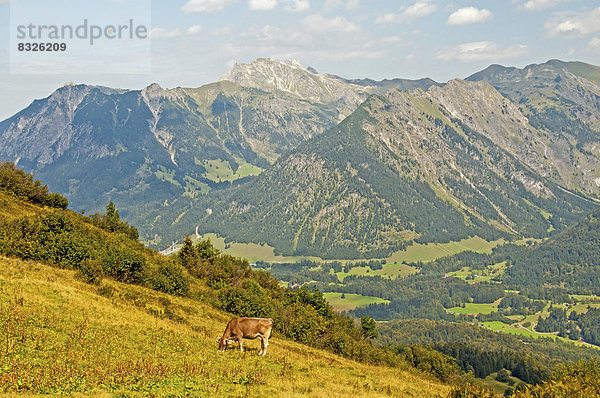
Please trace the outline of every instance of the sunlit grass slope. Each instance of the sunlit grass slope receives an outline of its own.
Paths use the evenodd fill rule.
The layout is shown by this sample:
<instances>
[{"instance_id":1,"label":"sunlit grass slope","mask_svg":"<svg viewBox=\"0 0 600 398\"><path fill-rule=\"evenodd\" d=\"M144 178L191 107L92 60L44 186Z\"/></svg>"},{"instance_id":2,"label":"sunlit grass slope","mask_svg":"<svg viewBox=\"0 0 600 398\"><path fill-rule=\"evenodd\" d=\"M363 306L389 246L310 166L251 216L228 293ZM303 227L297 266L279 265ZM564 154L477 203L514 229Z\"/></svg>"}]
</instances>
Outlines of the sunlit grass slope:
<instances>
[{"instance_id":1,"label":"sunlit grass slope","mask_svg":"<svg viewBox=\"0 0 600 398\"><path fill-rule=\"evenodd\" d=\"M319 350L272 336L267 357L257 357L259 342L249 341L244 345L249 349L244 353L229 348L224 354L218 353L215 339L222 333L229 317L198 300L172 296L143 288L107 280L99 287L80 282L73 271L57 269L45 265L0 257L0 394L36 395L41 394L120 396L269 396L360 397L399 396L425 397L446 396L451 388L411 368L389 368L362 364Z\"/></svg>"}]
</instances>

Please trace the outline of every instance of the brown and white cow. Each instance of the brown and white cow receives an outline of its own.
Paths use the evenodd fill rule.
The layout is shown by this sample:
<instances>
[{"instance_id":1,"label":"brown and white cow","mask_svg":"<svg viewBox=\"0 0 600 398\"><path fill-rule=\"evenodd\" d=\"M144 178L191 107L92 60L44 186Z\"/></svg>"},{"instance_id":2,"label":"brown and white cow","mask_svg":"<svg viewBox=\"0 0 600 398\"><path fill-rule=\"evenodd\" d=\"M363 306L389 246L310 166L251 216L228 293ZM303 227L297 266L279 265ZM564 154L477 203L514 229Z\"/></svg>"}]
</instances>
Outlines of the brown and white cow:
<instances>
[{"instance_id":1,"label":"brown and white cow","mask_svg":"<svg viewBox=\"0 0 600 398\"><path fill-rule=\"evenodd\" d=\"M229 344L236 340L240 343L240 351L243 352L242 338L253 339L259 338L261 341L261 350L258 355L265 355L267 351L268 341L271 334L273 324L273 320L269 318L251 318L244 317L233 319L229 322L222 337L217 339L219 343L219 351L223 352Z\"/></svg>"}]
</instances>

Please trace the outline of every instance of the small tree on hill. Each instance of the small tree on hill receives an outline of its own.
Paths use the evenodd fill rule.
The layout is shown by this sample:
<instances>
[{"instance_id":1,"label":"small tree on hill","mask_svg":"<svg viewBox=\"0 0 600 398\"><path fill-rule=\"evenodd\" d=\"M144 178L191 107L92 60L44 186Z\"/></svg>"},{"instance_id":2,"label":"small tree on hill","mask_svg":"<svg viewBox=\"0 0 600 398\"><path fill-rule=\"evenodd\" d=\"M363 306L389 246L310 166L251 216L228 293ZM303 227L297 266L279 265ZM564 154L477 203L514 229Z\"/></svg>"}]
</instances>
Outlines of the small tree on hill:
<instances>
[{"instance_id":1,"label":"small tree on hill","mask_svg":"<svg viewBox=\"0 0 600 398\"><path fill-rule=\"evenodd\" d=\"M109 203L106 207L106 216L107 220L111 225L115 225L119 223L120 221L120 214L118 209L117 211L115 204L111 201L109 201Z\"/></svg>"},{"instance_id":2,"label":"small tree on hill","mask_svg":"<svg viewBox=\"0 0 600 398\"><path fill-rule=\"evenodd\" d=\"M187 234L183 242L183 246L179 252L178 255L180 261L183 266L188 269L193 269L197 265L198 257L198 252L196 248L193 244L192 239Z\"/></svg>"},{"instance_id":3,"label":"small tree on hill","mask_svg":"<svg viewBox=\"0 0 600 398\"><path fill-rule=\"evenodd\" d=\"M205 259L209 259L213 257L219 256L220 252L220 251L213 246L210 240L211 239L206 239L199 242L196 247L197 252L200 258Z\"/></svg>"},{"instance_id":4,"label":"small tree on hill","mask_svg":"<svg viewBox=\"0 0 600 398\"><path fill-rule=\"evenodd\" d=\"M496 378L496 380L500 382L506 383L510 381L510 376L507 370L506 369L502 369L497 373Z\"/></svg>"},{"instance_id":5,"label":"small tree on hill","mask_svg":"<svg viewBox=\"0 0 600 398\"><path fill-rule=\"evenodd\" d=\"M373 339L377 337L378 337L378 333L375 320L372 318L368 316L365 316L361 317L361 326L363 337L366 339Z\"/></svg>"}]
</instances>

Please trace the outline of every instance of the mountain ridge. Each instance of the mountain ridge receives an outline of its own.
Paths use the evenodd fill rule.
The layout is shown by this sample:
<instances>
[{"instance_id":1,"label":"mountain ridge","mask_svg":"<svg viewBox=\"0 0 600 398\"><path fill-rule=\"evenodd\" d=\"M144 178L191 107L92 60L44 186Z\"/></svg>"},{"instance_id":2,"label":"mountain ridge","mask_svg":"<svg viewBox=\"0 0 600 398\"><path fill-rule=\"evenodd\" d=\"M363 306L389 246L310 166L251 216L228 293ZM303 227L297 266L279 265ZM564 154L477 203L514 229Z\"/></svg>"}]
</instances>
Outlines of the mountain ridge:
<instances>
[{"instance_id":1,"label":"mountain ridge","mask_svg":"<svg viewBox=\"0 0 600 398\"><path fill-rule=\"evenodd\" d=\"M236 241L263 241L288 255L324 255L329 258L384 257L415 239L418 243L456 241L476 234L492 240L511 235L544 237L550 229L559 229L574 222L595 207L591 201L566 193L555 184L545 179L500 146L496 146L484 131L475 131L448 112L442 103L433 102L436 97L443 98L439 90L451 93L458 84L472 95L479 88L495 91L488 83L455 81L441 88L431 87L427 93L421 90L406 92L393 90L382 96L373 95L338 126L303 143L254 180L230 193L224 192L221 199L209 200L199 208L186 214L185 221L189 225L198 218L201 231L218 233ZM468 101L476 106L482 103L474 94ZM503 120L515 118L519 111L511 108L511 112ZM496 92L495 98L506 105L506 99ZM552 214L553 219L546 218L543 214ZM206 214L203 206L212 209Z\"/></svg>"},{"instance_id":2,"label":"mountain ridge","mask_svg":"<svg viewBox=\"0 0 600 398\"><path fill-rule=\"evenodd\" d=\"M492 66L467 78L471 81L478 80L486 81L512 102L528 120L539 142L543 142L548 150L547 156L552 164L551 179L567 188L598 199L600 192L600 166L597 155L600 137L600 67L579 62L565 62L557 60L552 60L545 63L529 65L522 69L514 68L507 68L497 65ZM538 153L538 158L545 155Z\"/></svg>"},{"instance_id":3,"label":"mountain ridge","mask_svg":"<svg viewBox=\"0 0 600 398\"><path fill-rule=\"evenodd\" d=\"M334 245L342 252L369 236L364 249L374 254L402 247L415 239L430 241L423 234L427 225L407 214L398 200L390 197L382 201L381 192L388 190L373 175L357 177L362 164L334 165L336 156L350 158L355 155L343 150L327 154L329 165L325 168L308 153L295 157L308 141L313 153L327 153L321 135L334 142L337 137L330 130L343 131L360 108L366 124L354 127L366 135L352 138L355 152L366 156L392 186L403 180L398 194L408 203L417 200L421 208L427 203L450 208L439 219L456 217L461 233L452 233L448 223L438 237L444 241L480 234L486 237L529 234L539 237L572 223L590 207L585 198L600 198L600 161L596 155L600 146L600 87L594 83L597 66L551 61L522 70L494 65L468 78L479 82L452 80L442 85L427 79L412 81L398 79L376 82L366 79L353 81L303 68L299 63L262 58L248 64L237 64L217 82L195 88L162 89L157 83L137 91L68 84L0 124L0 136L11 144L0 149L0 156L16 162L45 180L52 189L67 194L73 206L91 211L102 208L109 200L117 201L127 219L136 222L148 243L163 244L182 237L204 222L203 232L218 232L206 223L217 202L235 190L235 195L273 179L262 192L289 185L292 174L300 179L293 191L311 204L319 194L326 202L332 199L315 191L338 188L344 200L324 207L295 227L295 232L276 245L278 250L314 253L317 247L334 250L323 231L332 228L345 238ZM361 221L352 227L335 205L348 205L346 211L373 212L383 224ZM316 176L333 166L317 188L297 173L305 165L316 161L311 172ZM243 225L250 221L263 231L258 219L249 220L248 203L231 211ZM301 202L283 210L282 218L297 224L306 214L289 215L304 207ZM364 186L350 197L347 182ZM282 165L281 159L294 161L298 171ZM370 106L377 107L375 121L369 125ZM389 211L404 213L401 224ZM358 227L363 236L341 230ZM306 188L317 196L309 198L301 192ZM273 177L288 172L287 180ZM511 192L502 200L501 189ZM247 232L244 240L257 239ZM525 92L514 88L523 83ZM258 176L268 169L268 177ZM375 232L366 233L366 225Z\"/></svg>"}]
</instances>

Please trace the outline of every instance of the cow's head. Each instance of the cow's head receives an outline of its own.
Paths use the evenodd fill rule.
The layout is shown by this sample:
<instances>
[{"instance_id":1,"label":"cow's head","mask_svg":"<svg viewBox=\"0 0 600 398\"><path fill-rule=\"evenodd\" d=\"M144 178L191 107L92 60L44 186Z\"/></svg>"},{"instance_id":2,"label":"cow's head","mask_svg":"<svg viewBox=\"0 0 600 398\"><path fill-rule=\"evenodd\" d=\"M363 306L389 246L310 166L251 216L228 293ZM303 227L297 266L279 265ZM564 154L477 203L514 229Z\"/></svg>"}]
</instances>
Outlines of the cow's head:
<instances>
[{"instance_id":1,"label":"cow's head","mask_svg":"<svg viewBox=\"0 0 600 398\"><path fill-rule=\"evenodd\" d=\"M236 340L225 338L219 337L217 338L217 342L219 345L219 351L223 352L227 348L229 344L233 344L235 341Z\"/></svg>"}]
</instances>

